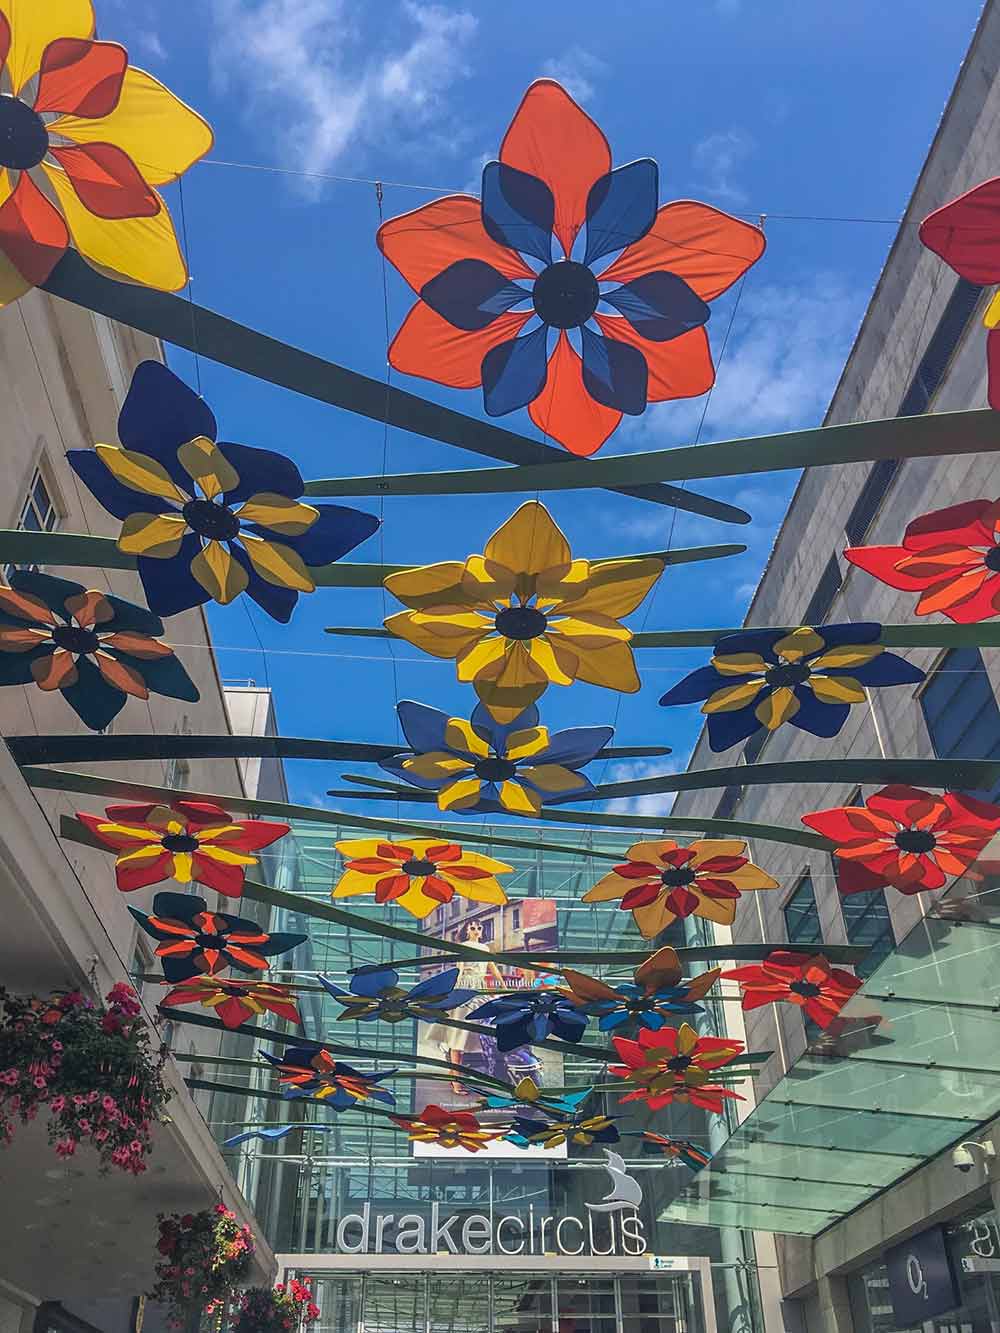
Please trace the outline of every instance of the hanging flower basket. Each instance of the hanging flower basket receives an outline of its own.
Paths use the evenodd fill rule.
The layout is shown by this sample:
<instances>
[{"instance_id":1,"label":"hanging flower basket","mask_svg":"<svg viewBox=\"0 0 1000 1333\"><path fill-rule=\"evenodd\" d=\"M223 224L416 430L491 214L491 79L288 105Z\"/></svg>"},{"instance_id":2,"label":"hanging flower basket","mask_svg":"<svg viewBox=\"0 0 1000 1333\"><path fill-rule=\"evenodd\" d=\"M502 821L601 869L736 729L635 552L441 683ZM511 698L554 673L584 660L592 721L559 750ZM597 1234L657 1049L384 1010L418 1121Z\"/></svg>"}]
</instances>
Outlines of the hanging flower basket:
<instances>
[{"instance_id":1,"label":"hanging flower basket","mask_svg":"<svg viewBox=\"0 0 1000 1333\"><path fill-rule=\"evenodd\" d=\"M60 1158L72 1156L81 1143L90 1143L98 1153L103 1173L113 1166L137 1175L146 1169L145 1160L152 1147L151 1126L162 1119L170 1095L162 1079L164 1053L154 1054L135 992L121 982L108 993L105 1005L94 1005L79 992L58 993L48 998L12 996L0 986L0 1138L7 1146L13 1141L18 1123L29 1123L43 1110L48 1116L48 1136Z\"/></svg>"},{"instance_id":2,"label":"hanging flower basket","mask_svg":"<svg viewBox=\"0 0 1000 1333\"><path fill-rule=\"evenodd\" d=\"M156 1266L157 1283L149 1294L150 1299L169 1307L169 1322L172 1327L182 1327L198 1309L210 1315L232 1298L238 1285L249 1275L256 1243L249 1226L238 1224L235 1213L220 1202L213 1208L190 1214L158 1215L159 1233L157 1248L162 1257Z\"/></svg>"},{"instance_id":3,"label":"hanging flower basket","mask_svg":"<svg viewBox=\"0 0 1000 1333\"><path fill-rule=\"evenodd\" d=\"M232 1333L294 1333L317 1320L321 1312L319 1306L315 1304L308 1279L300 1281L292 1278L287 1285L279 1284L272 1288L254 1287L242 1292L232 1327Z\"/></svg>"}]
</instances>

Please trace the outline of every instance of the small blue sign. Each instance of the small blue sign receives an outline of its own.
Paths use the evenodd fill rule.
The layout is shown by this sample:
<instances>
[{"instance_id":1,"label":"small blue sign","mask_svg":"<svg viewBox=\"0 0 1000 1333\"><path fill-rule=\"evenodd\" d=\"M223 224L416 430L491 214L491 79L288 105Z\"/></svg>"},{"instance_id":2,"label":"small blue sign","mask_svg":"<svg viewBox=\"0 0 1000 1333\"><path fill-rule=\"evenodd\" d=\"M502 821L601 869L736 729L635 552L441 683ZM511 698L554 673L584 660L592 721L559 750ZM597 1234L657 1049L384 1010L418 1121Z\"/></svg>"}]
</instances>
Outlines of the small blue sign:
<instances>
[{"instance_id":1,"label":"small blue sign","mask_svg":"<svg viewBox=\"0 0 1000 1333\"><path fill-rule=\"evenodd\" d=\"M956 1308L961 1300L947 1250L944 1227L936 1226L913 1237L887 1251L885 1256L893 1311L899 1328L908 1328Z\"/></svg>"}]
</instances>

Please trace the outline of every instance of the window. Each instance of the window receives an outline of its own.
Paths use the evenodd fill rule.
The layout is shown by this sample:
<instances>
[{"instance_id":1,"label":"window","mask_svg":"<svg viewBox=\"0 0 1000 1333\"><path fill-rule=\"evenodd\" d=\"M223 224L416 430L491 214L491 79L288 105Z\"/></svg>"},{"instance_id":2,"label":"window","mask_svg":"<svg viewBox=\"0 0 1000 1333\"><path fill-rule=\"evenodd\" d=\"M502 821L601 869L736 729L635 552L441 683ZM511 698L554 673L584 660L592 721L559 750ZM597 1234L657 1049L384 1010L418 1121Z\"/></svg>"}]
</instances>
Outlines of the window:
<instances>
[{"instance_id":1,"label":"window","mask_svg":"<svg viewBox=\"0 0 1000 1333\"><path fill-rule=\"evenodd\" d=\"M17 526L20 530L37 531L53 531L58 526L60 516L51 495L50 490L40 469L36 469L26 498L22 506ZM4 571L6 579L19 565L8 565ZM36 565L29 568L36 569Z\"/></svg>"},{"instance_id":2,"label":"window","mask_svg":"<svg viewBox=\"0 0 1000 1333\"><path fill-rule=\"evenodd\" d=\"M521 927L521 912L520 907L514 907L512 911L512 929L515 931L519 931Z\"/></svg>"},{"instance_id":3,"label":"window","mask_svg":"<svg viewBox=\"0 0 1000 1333\"><path fill-rule=\"evenodd\" d=\"M963 279L959 279L926 349L897 415L902 416L916 416L927 410L974 312L983 288Z\"/></svg>"},{"instance_id":4,"label":"window","mask_svg":"<svg viewBox=\"0 0 1000 1333\"><path fill-rule=\"evenodd\" d=\"M948 652L930 677L919 697L934 754L940 758L1000 759L1000 709L980 652L976 647L962 647ZM989 790L972 793L982 799L995 800L1000 796L1000 782Z\"/></svg>"},{"instance_id":5,"label":"window","mask_svg":"<svg viewBox=\"0 0 1000 1333\"><path fill-rule=\"evenodd\" d=\"M853 967L859 977L868 978L896 946L884 889L877 888L867 892L853 894L840 898L848 943L869 948L868 954ZM860 806L864 804L860 786L844 804L848 806ZM831 856L831 864L835 876L838 868L837 859Z\"/></svg>"},{"instance_id":6,"label":"window","mask_svg":"<svg viewBox=\"0 0 1000 1333\"><path fill-rule=\"evenodd\" d=\"M789 943L807 945L822 942L822 935L814 888L811 876L806 872L784 906L784 914L787 938Z\"/></svg>"},{"instance_id":7,"label":"window","mask_svg":"<svg viewBox=\"0 0 1000 1333\"><path fill-rule=\"evenodd\" d=\"M863 543L885 496L900 467L900 459L883 459L873 465L845 525L845 531L851 545L859 545Z\"/></svg>"},{"instance_id":8,"label":"window","mask_svg":"<svg viewBox=\"0 0 1000 1333\"><path fill-rule=\"evenodd\" d=\"M837 558L833 554L825 568L814 593L803 614L801 622L804 625L817 625L823 623L843 582L843 578Z\"/></svg>"},{"instance_id":9,"label":"window","mask_svg":"<svg viewBox=\"0 0 1000 1333\"><path fill-rule=\"evenodd\" d=\"M742 753L743 763L752 764L756 762L767 741L772 733L762 726L758 731L753 734L746 742Z\"/></svg>"},{"instance_id":10,"label":"window","mask_svg":"<svg viewBox=\"0 0 1000 1333\"><path fill-rule=\"evenodd\" d=\"M742 793L742 785L732 785L725 788L715 811L714 817L722 819L730 818L734 812Z\"/></svg>"}]
</instances>

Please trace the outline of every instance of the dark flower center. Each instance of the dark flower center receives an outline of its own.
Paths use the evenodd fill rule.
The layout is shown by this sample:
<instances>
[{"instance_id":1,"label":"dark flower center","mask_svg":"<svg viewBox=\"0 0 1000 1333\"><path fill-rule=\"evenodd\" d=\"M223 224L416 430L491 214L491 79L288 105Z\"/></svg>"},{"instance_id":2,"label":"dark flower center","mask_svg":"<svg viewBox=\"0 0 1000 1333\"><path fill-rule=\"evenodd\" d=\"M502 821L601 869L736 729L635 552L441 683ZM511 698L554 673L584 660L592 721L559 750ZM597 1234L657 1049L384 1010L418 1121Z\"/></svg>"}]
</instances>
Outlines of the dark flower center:
<instances>
[{"instance_id":1,"label":"dark flower center","mask_svg":"<svg viewBox=\"0 0 1000 1333\"><path fill-rule=\"evenodd\" d=\"M776 688L797 686L806 680L810 674L810 668L802 663L784 663L769 669L765 674L765 679L768 685Z\"/></svg>"},{"instance_id":2,"label":"dark flower center","mask_svg":"<svg viewBox=\"0 0 1000 1333\"><path fill-rule=\"evenodd\" d=\"M920 829L907 829L898 833L895 838L896 845L901 850L912 853L920 854L930 852L936 845L936 839L931 833Z\"/></svg>"},{"instance_id":3,"label":"dark flower center","mask_svg":"<svg viewBox=\"0 0 1000 1333\"><path fill-rule=\"evenodd\" d=\"M226 507L201 498L196 498L183 505L182 514L189 528L197 534L209 540L228 541L236 537L240 529L239 519Z\"/></svg>"},{"instance_id":4,"label":"dark flower center","mask_svg":"<svg viewBox=\"0 0 1000 1333\"><path fill-rule=\"evenodd\" d=\"M692 1064L691 1057L679 1054L668 1061L665 1068L674 1072L683 1072Z\"/></svg>"},{"instance_id":5,"label":"dark flower center","mask_svg":"<svg viewBox=\"0 0 1000 1333\"><path fill-rule=\"evenodd\" d=\"M804 997L808 998L816 996L821 993L819 986L813 983L802 980L798 980L790 984L789 989L793 992Z\"/></svg>"},{"instance_id":6,"label":"dark flower center","mask_svg":"<svg viewBox=\"0 0 1000 1333\"><path fill-rule=\"evenodd\" d=\"M58 627L53 630L51 636L57 647L73 654L92 654L97 652L100 646L99 636L93 630L72 625Z\"/></svg>"},{"instance_id":7,"label":"dark flower center","mask_svg":"<svg viewBox=\"0 0 1000 1333\"><path fill-rule=\"evenodd\" d=\"M48 152L49 142L47 129L40 115L25 103L9 95L1 95L0 100L0 166L17 170L29 170L39 165Z\"/></svg>"},{"instance_id":8,"label":"dark flower center","mask_svg":"<svg viewBox=\"0 0 1000 1333\"><path fill-rule=\"evenodd\" d=\"M987 553L984 560L985 567L992 572L1000 572L1000 546L993 546Z\"/></svg>"},{"instance_id":9,"label":"dark flower center","mask_svg":"<svg viewBox=\"0 0 1000 1333\"><path fill-rule=\"evenodd\" d=\"M487 782L499 782L506 781L514 777L517 771L516 764L506 759L495 757L491 757L477 763L474 770L478 777Z\"/></svg>"},{"instance_id":10,"label":"dark flower center","mask_svg":"<svg viewBox=\"0 0 1000 1333\"><path fill-rule=\"evenodd\" d=\"M684 887L695 881L695 872L688 867L671 867L661 872L661 883L668 888Z\"/></svg>"},{"instance_id":11,"label":"dark flower center","mask_svg":"<svg viewBox=\"0 0 1000 1333\"><path fill-rule=\"evenodd\" d=\"M585 265L569 260L563 260L550 265L539 274L534 283L532 297L536 313L543 322L553 327L562 329L582 326L595 313L600 295L598 283L591 271Z\"/></svg>"},{"instance_id":12,"label":"dark flower center","mask_svg":"<svg viewBox=\"0 0 1000 1333\"><path fill-rule=\"evenodd\" d=\"M200 933L196 936L195 943L200 950L225 950L227 946L227 942L225 937L219 935Z\"/></svg>"},{"instance_id":13,"label":"dark flower center","mask_svg":"<svg viewBox=\"0 0 1000 1333\"><path fill-rule=\"evenodd\" d=\"M402 872L411 877L422 877L432 875L436 872L436 867L434 863L425 859L411 858L402 864L401 868Z\"/></svg>"},{"instance_id":14,"label":"dark flower center","mask_svg":"<svg viewBox=\"0 0 1000 1333\"><path fill-rule=\"evenodd\" d=\"M199 845L195 838L187 834L168 834L161 839L161 844L165 850L175 853L190 853L196 851Z\"/></svg>"},{"instance_id":15,"label":"dark flower center","mask_svg":"<svg viewBox=\"0 0 1000 1333\"><path fill-rule=\"evenodd\" d=\"M545 632L548 622L546 616L536 608L531 606L513 606L501 610L495 617L495 627L498 633L508 639L524 641L538 637Z\"/></svg>"}]
</instances>

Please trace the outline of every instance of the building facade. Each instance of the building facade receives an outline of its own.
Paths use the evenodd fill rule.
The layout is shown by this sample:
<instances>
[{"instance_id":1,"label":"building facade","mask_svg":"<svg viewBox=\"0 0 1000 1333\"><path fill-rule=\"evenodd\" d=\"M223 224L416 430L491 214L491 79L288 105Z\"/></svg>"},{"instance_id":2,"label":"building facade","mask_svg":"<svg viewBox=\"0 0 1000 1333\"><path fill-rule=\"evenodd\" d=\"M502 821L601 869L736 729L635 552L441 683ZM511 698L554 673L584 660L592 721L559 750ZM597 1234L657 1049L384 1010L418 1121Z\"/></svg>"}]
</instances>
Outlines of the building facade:
<instances>
[{"instance_id":1,"label":"building facade","mask_svg":"<svg viewBox=\"0 0 1000 1333\"><path fill-rule=\"evenodd\" d=\"M951 1138L989 1138L993 1074L974 1092L946 1073L927 1078L923 1104L909 1105L912 1169L858 1208L828 1202L850 1167L815 1181L803 1208L828 1208L841 1219L825 1225L813 1241L779 1236L777 1253L786 1328L880 1333L911 1327L991 1330L997 1327L996 1171L980 1154L969 1172L956 1171L949 1154L921 1147L921 1116L953 1116ZM825 419L826 425L986 407L985 333L981 316L992 293L959 279L918 240L919 223L928 213L1000 171L1000 8L988 3ZM914 595L894 591L843 560L845 546L897 544L912 518L947 505L1000 494L1000 454L983 454L810 468L803 473L747 616L747 626L913 621ZM889 1037L904 1020L887 1002L888 957L906 941L912 957L919 938L928 957L960 940L963 924L993 921L986 897L972 908L968 885L936 904L928 893L907 897L889 889L840 897L832 860L827 853L760 840L753 857L780 881L781 889L744 898L738 906L732 940L776 942L810 954L829 944L861 944L869 951L857 970L866 980L864 994L881 1000ZM824 741L789 727L757 735L738 750L713 755L703 731L689 765L693 770L743 763L858 757L995 758L1000 752L1000 652L958 647L952 651L908 650L903 654L927 672L920 686L871 691L836 738ZM679 794L672 813L686 817L717 816L798 828L801 813L851 804L877 790L818 780L807 784L741 785ZM757 1084L757 1101L773 1093L772 1107L787 1095L789 1069L811 1070L823 1035L792 1006L776 1004L744 1015L750 1048L775 1051ZM940 1226L955 1284L944 1306L925 1305L930 1323L900 1315L898 1291L891 1293L892 1247L915 1245ZM937 1015L959 1040L959 1010ZM926 915L950 922L946 939ZM970 1015L984 996L962 996ZM766 1226L766 1206L754 1214ZM868 1152L880 1147L876 1129Z\"/></svg>"}]
</instances>

